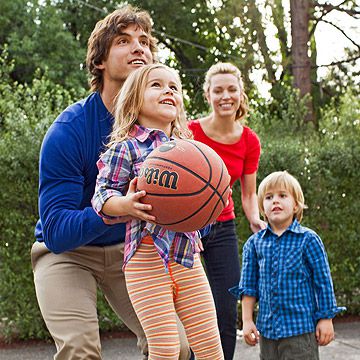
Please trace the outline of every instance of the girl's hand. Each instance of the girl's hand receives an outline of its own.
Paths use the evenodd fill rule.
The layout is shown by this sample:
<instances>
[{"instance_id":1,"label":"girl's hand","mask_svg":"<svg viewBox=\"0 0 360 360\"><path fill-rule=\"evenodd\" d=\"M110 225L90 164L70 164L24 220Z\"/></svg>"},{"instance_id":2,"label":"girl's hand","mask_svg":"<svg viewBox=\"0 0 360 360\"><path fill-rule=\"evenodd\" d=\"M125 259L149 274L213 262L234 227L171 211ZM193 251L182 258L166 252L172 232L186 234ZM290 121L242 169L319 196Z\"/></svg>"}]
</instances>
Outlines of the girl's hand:
<instances>
[{"instance_id":1,"label":"girl's hand","mask_svg":"<svg viewBox=\"0 0 360 360\"><path fill-rule=\"evenodd\" d=\"M251 222L250 225L250 227L253 233L255 233L261 230L266 228L267 227L267 223L259 219L255 219L257 220Z\"/></svg>"},{"instance_id":2,"label":"girl's hand","mask_svg":"<svg viewBox=\"0 0 360 360\"><path fill-rule=\"evenodd\" d=\"M124 209L126 209L126 213L131 217L150 222L155 222L156 219L155 216L148 214L147 211L152 211L152 206L148 204L141 203L139 200L147 194L144 190L138 191L136 189L137 182L137 178L135 178L130 181L128 190L126 195L124 198Z\"/></svg>"},{"instance_id":3,"label":"girl's hand","mask_svg":"<svg viewBox=\"0 0 360 360\"><path fill-rule=\"evenodd\" d=\"M244 339L247 344L251 346L255 346L259 341L259 333L253 321L245 321L247 322L243 322L243 333Z\"/></svg>"},{"instance_id":4,"label":"girl's hand","mask_svg":"<svg viewBox=\"0 0 360 360\"><path fill-rule=\"evenodd\" d=\"M320 319L317 324L316 329L316 337L317 341L320 346L325 346L329 344L333 339L334 341L334 329L332 321L332 319Z\"/></svg>"},{"instance_id":5,"label":"girl's hand","mask_svg":"<svg viewBox=\"0 0 360 360\"><path fill-rule=\"evenodd\" d=\"M198 239L195 245L195 252L197 253L201 253L199 252L204 251L204 249L201 239Z\"/></svg>"}]
</instances>

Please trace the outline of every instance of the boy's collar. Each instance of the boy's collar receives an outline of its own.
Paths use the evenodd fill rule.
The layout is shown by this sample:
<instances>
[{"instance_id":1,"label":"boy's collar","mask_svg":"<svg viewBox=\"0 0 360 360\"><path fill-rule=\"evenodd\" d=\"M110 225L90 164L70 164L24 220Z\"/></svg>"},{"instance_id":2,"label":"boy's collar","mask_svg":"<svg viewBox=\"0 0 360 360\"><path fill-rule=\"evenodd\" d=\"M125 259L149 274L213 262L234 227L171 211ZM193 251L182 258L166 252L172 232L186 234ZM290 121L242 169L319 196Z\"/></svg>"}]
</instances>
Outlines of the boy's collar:
<instances>
[{"instance_id":1,"label":"boy's collar","mask_svg":"<svg viewBox=\"0 0 360 360\"><path fill-rule=\"evenodd\" d=\"M300 234L305 232L305 229L301 226L297 220L298 219L294 219L290 226L285 230L283 234L289 231L291 232ZM267 227L263 233L262 236L263 237L267 234L269 233L274 234L274 233L269 224L268 223Z\"/></svg>"}]
</instances>

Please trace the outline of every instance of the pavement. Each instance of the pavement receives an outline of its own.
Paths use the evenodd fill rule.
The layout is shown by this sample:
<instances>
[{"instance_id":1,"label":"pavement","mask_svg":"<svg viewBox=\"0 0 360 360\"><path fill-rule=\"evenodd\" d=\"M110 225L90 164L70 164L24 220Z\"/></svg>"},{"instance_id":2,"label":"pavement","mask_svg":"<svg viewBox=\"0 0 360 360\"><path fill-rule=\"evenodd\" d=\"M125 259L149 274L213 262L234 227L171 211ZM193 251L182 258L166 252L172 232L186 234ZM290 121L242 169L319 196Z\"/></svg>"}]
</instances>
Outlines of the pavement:
<instances>
[{"instance_id":1,"label":"pavement","mask_svg":"<svg viewBox=\"0 0 360 360\"><path fill-rule=\"evenodd\" d=\"M320 358L323 360L360 360L360 322L337 322L335 325L335 341L324 347L320 347ZM0 348L0 360L43 360L52 359L56 349L52 343L37 343L24 342ZM136 346L136 340L134 336L118 336L102 338L102 350L103 360L140 360L141 358ZM253 347L247 346L239 335L237 342L234 360L242 359L251 360L259 360L259 346Z\"/></svg>"}]
</instances>

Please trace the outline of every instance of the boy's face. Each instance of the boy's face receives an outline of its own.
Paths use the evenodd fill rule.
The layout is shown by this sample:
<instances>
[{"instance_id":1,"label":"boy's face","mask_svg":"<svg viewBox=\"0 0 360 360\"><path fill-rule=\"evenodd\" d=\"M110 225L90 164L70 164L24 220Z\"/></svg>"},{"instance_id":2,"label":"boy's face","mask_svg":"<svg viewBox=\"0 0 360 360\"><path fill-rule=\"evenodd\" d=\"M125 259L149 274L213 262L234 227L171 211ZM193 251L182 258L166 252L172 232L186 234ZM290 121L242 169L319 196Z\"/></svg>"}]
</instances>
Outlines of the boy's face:
<instances>
[{"instance_id":1,"label":"boy's face","mask_svg":"<svg viewBox=\"0 0 360 360\"><path fill-rule=\"evenodd\" d=\"M293 220L294 215L297 209L297 205L294 198L288 190L283 189L279 188L280 189L270 189L266 192L264 197L263 202L264 211L269 223L273 230L281 229L285 229L290 226Z\"/></svg>"},{"instance_id":2,"label":"boy's face","mask_svg":"<svg viewBox=\"0 0 360 360\"><path fill-rule=\"evenodd\" d=\"M136 69L144 65L153 63L153 56L150 49L150 43L148 35L139 27L135 24L131 24L115 37L111 45L107 59L102 61L98 68L103 70L104 82L104 86L107 83L114 84L115 86L120 85L124 82L130 73Z\"/></svg>"}]
</instances>

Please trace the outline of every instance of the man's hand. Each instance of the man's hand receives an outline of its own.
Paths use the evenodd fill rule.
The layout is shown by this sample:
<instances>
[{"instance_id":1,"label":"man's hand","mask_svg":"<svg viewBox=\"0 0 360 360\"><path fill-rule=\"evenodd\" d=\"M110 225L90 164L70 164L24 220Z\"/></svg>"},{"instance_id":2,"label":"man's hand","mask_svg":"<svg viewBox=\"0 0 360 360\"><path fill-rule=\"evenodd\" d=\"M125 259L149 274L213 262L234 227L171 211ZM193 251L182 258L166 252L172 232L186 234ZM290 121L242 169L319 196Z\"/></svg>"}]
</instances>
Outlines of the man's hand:
<instances>
[{"instance_id":1,"label":"man's hand","mask_svg":"<svg viewBox=\"0 0 360 360\"><path fill-rule=\"evenodd\" d=\"M259 339L259 333L253 321L246 321L248 322L243 322L243 333L244 339L247 344L251 346L255 346L258 343Z\"/></svg>"},{"instance_id":2,"label":"man's hand","mask_svg":"<svg viewBox=\"0 0 360 360\"><path fill-rule=\"evenodd\" d=\"M320 319L317 324L316 329L316 337L317 341L320 346L325 346L329 344L333 339L334 341L334 329L332 321L332 319Z\"/></svg>"},{"instance_id":3,"label":"man's hand","mask_svg":"<svg viewBox=\"0 0 360 360\"><path fill-rule=\"evenodd\" d=\"M125 223L133 219L133 217L129 216L122 216L118 217L109 219L107 218L102 218L104 223L107 225L112 225L121 223Z\"/></svg>"}]
</instances>

